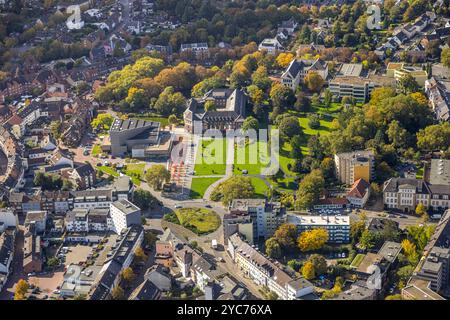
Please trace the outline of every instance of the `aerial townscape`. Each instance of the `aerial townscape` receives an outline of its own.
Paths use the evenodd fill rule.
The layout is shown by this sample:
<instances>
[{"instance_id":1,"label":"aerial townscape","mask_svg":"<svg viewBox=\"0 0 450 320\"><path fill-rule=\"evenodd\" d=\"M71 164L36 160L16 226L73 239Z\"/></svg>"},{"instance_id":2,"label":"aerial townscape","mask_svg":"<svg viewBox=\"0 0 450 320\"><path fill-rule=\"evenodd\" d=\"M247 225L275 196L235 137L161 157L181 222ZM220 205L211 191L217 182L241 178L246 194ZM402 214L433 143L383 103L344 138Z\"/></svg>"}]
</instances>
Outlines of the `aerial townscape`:
<instances>
[{"instance_id":1,"label":"aerial townscape","mask_svg":"<svg viewBox=\"0 0 450 320\"><path fill-rule=\"evenodd\" d=\"M0 300L177 300L369 300L450 300L450 0L0 0Z\"/></svg>"}]
</instances>

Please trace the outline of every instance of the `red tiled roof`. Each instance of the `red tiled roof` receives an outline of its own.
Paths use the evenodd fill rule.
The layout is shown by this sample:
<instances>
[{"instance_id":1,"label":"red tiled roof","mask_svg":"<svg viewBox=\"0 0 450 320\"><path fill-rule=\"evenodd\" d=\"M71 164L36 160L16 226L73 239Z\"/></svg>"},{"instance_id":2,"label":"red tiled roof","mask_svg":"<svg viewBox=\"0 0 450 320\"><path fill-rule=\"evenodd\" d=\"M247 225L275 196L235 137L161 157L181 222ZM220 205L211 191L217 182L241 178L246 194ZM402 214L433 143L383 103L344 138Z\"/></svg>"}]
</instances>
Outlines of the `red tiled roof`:
<instances>
[{"instance_id":1,"label":"red tiled roof","mask_svg":"<svg viewBox=\"0 0 450 320\"><path fill-rule=\"evenodd\" d=\"M323 199L320 199L319 202L320 205L343 205L348 204L348 200L345 198L327 198Z\"/></svg>"},{"instance_id":2,"label":"red tiled roof","mask_svg":"<svg viewBox=\"0 0 450 320\"><path fill-rule=\"evenodd\" d=\"M350 191L348 192L347 196L358 198L362 198L365 196L367 189L371 186L363 179L358 179L358 180L354 182L353 186L352 186Z\"/></svg>"}]
</instances>

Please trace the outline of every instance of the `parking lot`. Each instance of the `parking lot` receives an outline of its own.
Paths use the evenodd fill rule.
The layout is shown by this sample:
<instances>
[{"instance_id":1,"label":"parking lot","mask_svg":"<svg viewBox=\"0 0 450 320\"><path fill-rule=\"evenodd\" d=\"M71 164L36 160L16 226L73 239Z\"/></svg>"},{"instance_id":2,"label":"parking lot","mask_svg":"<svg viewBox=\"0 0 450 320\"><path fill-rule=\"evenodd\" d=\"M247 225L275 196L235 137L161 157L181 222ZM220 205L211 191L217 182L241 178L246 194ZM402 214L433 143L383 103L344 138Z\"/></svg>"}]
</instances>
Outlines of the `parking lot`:
<instances>
[{"instance_id":1,"label":"parking lot","mask_svg":"<svg viewBox=\"0 0 450 320\"><path fill-rule=\"evenodd\" d=\"M93 249L93 247L88 245L82 245L78 244L74 246L68 246L68 251L65 255L65 265L67 266L71 264L78 264L87 260L88 256L92 253Z\"/></svg>"},{"instance_id":2,"label":"parking lot","mask_svg":"<svg viewBox=\"0 0 450 320\"><path fill-rule=\"evenodd\" d=\"M39 290L34 290L33 295L38 299L46 299L53 296L54 297L59 288L59 286L62 282L63 278L64 270L61 268L54 272L42 273L29 277L28 280L29 284L39 288Z\"/></svg>"}]
</instances>

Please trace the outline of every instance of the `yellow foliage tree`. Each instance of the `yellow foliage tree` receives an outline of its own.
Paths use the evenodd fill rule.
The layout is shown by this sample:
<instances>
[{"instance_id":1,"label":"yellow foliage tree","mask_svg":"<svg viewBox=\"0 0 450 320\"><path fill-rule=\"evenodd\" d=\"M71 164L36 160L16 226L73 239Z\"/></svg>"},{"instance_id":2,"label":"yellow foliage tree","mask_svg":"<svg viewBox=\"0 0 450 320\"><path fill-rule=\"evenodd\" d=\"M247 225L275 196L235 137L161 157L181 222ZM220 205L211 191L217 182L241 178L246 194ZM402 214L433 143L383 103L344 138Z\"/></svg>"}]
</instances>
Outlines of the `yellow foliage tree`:
<instances>
[{"instance_id":1,"label":"yellow foliage tree","mask_svg":"<svg viewBox=\"0 0 450 320\"><path fill-rule=\"evenodd\" d=\"M417 215L422 216L425 214L427 214L426 207L421 203L419 203L416 208L415 211Z\"/></svg>"},{"instance_id":2,"label":"yellow foliage tree","mask_svg":"<svg viewBox=\"0 0 450 320\"><path fill-rule=\"evenodd\" d=\"M141 261L145 261L147 259L147 255L145 254L143 249L140 247L138 247L135 252L135 256L137 260Z\"/></svg>"},{"instance_id":3,"label":"yellow foliage tree","mask_svg":"<svg viewBox=\"0 0 450 320\"><path fill-rule=\"evenodd\" d=\"M277 63L280 67L285 68L287 67L294 58L294 55L291 53L281 53L277 56L276 61Z\"/></svg>"},{"instance_id":4,"label":"yellow foliage tree","mask_svg":"<svg viewBox=\"0 0 450 320\"><path fill-rule=\"evenodd\" d=\"M300 250L304 252L309 251L320 249L328 240L328 234L327 230L322 228L310 230L308 231L302 232L298 238L297 243Z\"/></svg>"},{"instance_id":5,"label":"yellow foliage tree","mask_svg":"<svg viewBox=\"0 0 450 320\"><path fill-rule=\"evenodd\" d=\"M27 282L25 280L21 279L17 283L14 296L14 300L23 300L25 299L25 295L27 292L29 288L29 286Z\"/></svg>"},{"instance_id":6,"label":"yellow foliage tree","mask_svg":"<svg viewBox=\"0 0 450 320\"><path fill-rule=\"evenodd\" d=\"M305 263L302 268L302 274L305 279L310 280L315 278L315 268L313 263L309 261Z\"/></svg>"},{"instance_id":7,"label":"yellow foliage tree","mask_svg":"<svg viewBox=\"0 0 450 320\"><path fill-rule=\"evenodd\" d=\"M409 240L408 239L404 239L401 244L406 256L407 256L408 259L413 260L417 257L417 254L416 245Z\"/></svg>"},{"instance_id":8,"label":"yellow foliage tree","mask_svg":"<svg viewBox=\"0 0 450 320\"><path fill-rule=\"evenodd\" d=\"M122 274L122 278L125 282L130 283L134 280L136 276L131 268L128 267L123 270L121 274Z\"/></svg>"}]
</instances>

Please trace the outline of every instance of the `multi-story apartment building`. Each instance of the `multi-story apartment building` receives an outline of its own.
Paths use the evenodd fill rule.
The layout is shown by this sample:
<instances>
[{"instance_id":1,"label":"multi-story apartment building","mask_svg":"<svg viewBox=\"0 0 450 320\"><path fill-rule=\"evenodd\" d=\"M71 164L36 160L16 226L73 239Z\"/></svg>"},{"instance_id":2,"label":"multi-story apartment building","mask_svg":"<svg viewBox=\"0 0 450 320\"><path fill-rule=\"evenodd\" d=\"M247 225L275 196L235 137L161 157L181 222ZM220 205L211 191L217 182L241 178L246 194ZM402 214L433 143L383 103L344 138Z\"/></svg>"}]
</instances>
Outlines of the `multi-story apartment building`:
<instances>
[{"instance_id":1,"label":"multi-story apartment building","mask_svg":"<svg viewBox=\"0 0 450 320\"><path fill-rule=\"evenodd\" d=\"M416 299L421 300L425 299L438 300L443 300L443 296L449 299L450 295L450 251L450 210L447 210L439 222L436 226L435 230L428 243L423 250L423 255L415 269L412 276L407 285L402 291L402 296L406 299Z\"/></svg>"},{"instance_id":2,"label":"multi-story apartment building","mask_svg":"<svg viewBox=\"0 0 450 320\"><path fill-rule=\"evenodd\" d=\"M274 262L265 256L260 252L242 239L238 234L234 234L229 238L227 250L233 260L239 267L245 275L251 278L257 285L266 287L271 291L276 293L281 300L294 300L313 293L313 284L303 278L294 278L284 271L277 262Z\"/></svg>"},{"instance_id":3,"label":"multi-story apartment building","mask_svg":"<svg viewBox=\"0 0 450 320\"><path fill-rule=\"evenodd\" d=\"M110 207L110 214L112 221L113 227L115 232L119 234L121 233L121 231L133 225L141 225L141 213L140 208L135 205L129 201L125 199L122 200L119 200L112 203Z\"/></svg>"},{"instance_id":4,"label":"multi-story apartment building","mask_svg":"<svg viewBox=\"0 0 450 320\"><path fill-rule=\"evenodd\" d=\"M266 239L272 236L279 226L286 221L286 213L285 208L281 207L281 204L277 202L270 202L265 199L234 199L229 208L230 214L233 216L245 216L251 218L253 229L251 233L246 223L239 227L245 232L246 237L253 234L253 240L248 240L257 243L259 239Z\"/></svg>"},{"instance_id":5,"label":"multi-story apartment building","mask_svg":"<svg viewBox=\"0 0 450 320\"><path fill-rule=\"evenodd\" d=\"M110 295L113 288L119 283L121 271L131 265L137 248L142 245L144 237L144 231L141 225L134 225L124 230L116 242L116 246L111 255L111 258L107 259L95 280L95 281L88 295L88 300L104 300L110 298ZM61 288L65 288L64 284Z\"/></svg>"},{"instance_id":6,"label":"multi-story apartment building","mask_svg":"<svg viewBox=\"0 0 450 320\"><path fill-rule=\"evenodd\" d=\"M228 242L228 239L232 234L237 233L244 237L250 244L253 244L254 237L253 230L253 222L252 218L248 215L244 214L245 215L231 214L225 214L223 218L223 241L226 246Z\"/></svg>"},{"instance_id":7,"label":"multi-story apartment building","mask_svg":"<svg viewBox=\"0 0 450 320\"><path fill-rule=\"evenodd\" d=\"M327 230L328 234L328 243L346 243L350 241L350 216L323 216L301 215L287 214L287 222L295 225L299 234L306 231L319 228Z\"/></svg>"},{"instance_id":8,"label":"multi-story apartment building","mask_svg":"<svg viewBox=\"0 0 450 320\"><path fill-rule=\"evenodd\" d=\"M72 232L76 233L83 232L99 232L111 230L115 230L109 213L109 209L101 208L91 208L89 209L75 209L67 213L65 219L65 225L67 232Z\"/></svg>"},{"instance_id":9,"label":"multi-story apartment building","mask_svg":"<svg viewBox=\"0 0 450 320\"><path fill-rule=\"evenodd\" d=\"M336 174L337 179L342 183L349 185L353 185L357 180L362 179L369 183L372 179L374 174L375 159L373 151L369 150L362 151L358 151L336 154L335 154L334 158Z\"/></svg>"},{"instance_id":10,"label":"multi-story apartment building","mask_svg":"<svg viewBox=\"0 0 450 320\"><path fill-rule=\"evenodd\" d=\"M395 87L396 83L395 79L387 77L376 75L371 75L367 77L344 76L340 76L333 79L329 81L329 88L332 94L339 98L345 97L345 96L354 98L357 102L366 102L370 97L372 90L377 87L389 86L390 87Z\"/></svg>"}]
</instances>

